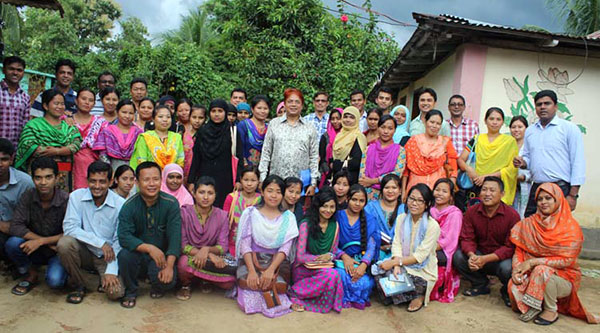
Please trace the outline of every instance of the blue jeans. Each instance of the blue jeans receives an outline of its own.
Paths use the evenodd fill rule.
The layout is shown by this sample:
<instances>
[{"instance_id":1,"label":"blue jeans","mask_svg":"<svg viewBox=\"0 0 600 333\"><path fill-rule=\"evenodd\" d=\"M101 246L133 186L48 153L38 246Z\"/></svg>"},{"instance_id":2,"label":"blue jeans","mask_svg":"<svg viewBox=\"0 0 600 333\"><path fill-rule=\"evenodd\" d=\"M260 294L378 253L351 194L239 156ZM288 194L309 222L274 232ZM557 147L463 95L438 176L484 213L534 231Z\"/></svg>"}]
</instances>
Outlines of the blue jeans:
<instances>
[{"instance_id":1,"label":"blue jeans","mask_svg":"<svg viewBox=\"0 0 600 333\"><path fill-rule=\"evenodd\" d=\"M30 255L27 255L19 246L27 240L22 238L13 236L8 239L5 244L5 250L8 258L16 265L19 272L23 274L27 272L31 265L48 265L45 278L47 283L50 288L57 289L61 288L65 285L67 278L67 273L61 264L60 260L55 251L46 246L42 246Z\"/></svg>"}]
</instances>

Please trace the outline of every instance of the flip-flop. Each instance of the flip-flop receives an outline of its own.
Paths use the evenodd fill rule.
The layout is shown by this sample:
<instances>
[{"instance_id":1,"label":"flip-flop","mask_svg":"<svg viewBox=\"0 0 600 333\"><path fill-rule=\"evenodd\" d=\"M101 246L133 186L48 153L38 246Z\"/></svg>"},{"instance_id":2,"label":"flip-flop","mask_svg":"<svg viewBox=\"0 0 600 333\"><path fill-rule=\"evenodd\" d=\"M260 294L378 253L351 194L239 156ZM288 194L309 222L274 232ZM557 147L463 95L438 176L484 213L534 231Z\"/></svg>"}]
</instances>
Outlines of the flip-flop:
<instances>
[{"instance_id":1,"label":"flip-flop","mask_svg":"<svg viewBox=\"0 0 600 333\"><path fill-rule=\"evenodd\" d=\"M484 287L480 288L473 288L465 290L463 293L464 296L472 297L481 295L485 295L490 294L491 291L490 291L489 287Z\"/></svg>"},{"instance_id":2,"label":"flip-flop","mask_svg":"<svg viewBox=\"0 0 600 333\"><path fill-rule=\"evenodd\" d=\"M189 300L191 297L191 286L182 286L176 295L176 298L180 300L185 301Z\"/></svg>"},{"instance_id":3,"label":"flip-flop","mask_svg":"<svg viewBox=\"0 0 600 333\"><path fill-rule=\"evenodd\" d=\"M130 309L135 307L136 303L136 297L123 297L121 300L120 305L125 308Z\"/></svg>"},{"instance_id":4,"label":"flip-flop","mask_svg":"<svg viewBox=\"0 0 600 333\"><path fill-rule=\"evenodd\" d=\"M79 289L68 294L66 298L66 302L68 303L75 304L80 304L83 300L86 294L84 289Z\"/></svg>"},{"instance_id":5,"label":"flip-flop","mask_svg":"<svg viewBox=\"0 0 600 333\"><path fill-rule=\"evenodd\" d=\"M151 290L150 293L150 297L153 299L158 299L164 297L165 294L163 292Z\"/></svg>"},{"instance_id":6,"label":"flip-flop","mask_svg":"<svg viewBox=\"0 0 600 333\"><path fill-rule=\"evenodd\" d=\"M541 314L541 310L530 308L527 312L520 315L519 316L518 318L522 321L524 322L528 322L534 319L540 312Z\"/></svg>"},{"instance_id":7,"label":"flip-flop","mask_svg":"<svg viewBox=\"0 0 600 333\"><path fill-rule=\"evenodd\" d=\"M407 307L407 312L416 312L420 310L424 307L425 300L423 300L421 304L418 308L414 309L410 309L410 303L408 309Z\"/></svg>"},{"instance_id":8,"label":"flip-flop","mask_svg":"<svg viewBox=\"0 0 600 333\"><path fill-rule=\"evenodd\" d=\"M296 312L304 312L305 310L305 309L302 305L298 304L295 304L295 303L291 305L291 309Z\"/></svg>"},{"instance_id":9,"label":"flip-flop","mask_svg":"<svg viewBox=\"0 0 600 333\"><path fill-rule=\"evenodd\" d=\"M553 321L549 321L538 316L534 321L535 324L545 326L551 325L556 322L559 318L558 314L557 316Z\"/></svg>"},{"instance_id":10,"label":"flip-flop","mask_svg":"<svg viewBox=\"0 0 600 333\"><path fill-rule=\"evenodd\" d=\"M16 285L12 288L11 292L16 295L21 296L22 296L28 293L35 287L36 283L26 280L22 280L24 281L21 281Z\"/></svg>"}]
</instances>

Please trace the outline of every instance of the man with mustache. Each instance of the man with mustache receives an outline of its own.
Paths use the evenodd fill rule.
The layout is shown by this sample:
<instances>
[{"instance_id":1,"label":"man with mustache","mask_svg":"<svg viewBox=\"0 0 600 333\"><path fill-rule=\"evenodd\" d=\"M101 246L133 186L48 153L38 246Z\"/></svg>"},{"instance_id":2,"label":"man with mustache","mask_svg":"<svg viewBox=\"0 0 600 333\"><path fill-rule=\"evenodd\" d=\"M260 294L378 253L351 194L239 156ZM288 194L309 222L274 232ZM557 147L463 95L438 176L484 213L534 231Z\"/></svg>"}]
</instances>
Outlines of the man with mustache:
<instances>
[{"instance_id":1,"label":"man with mustache","mask_svg":"<svg viewBox=\"0 0 600 333\"><path fill-rule=\"evenodd\" d=\"M530 168L532 175L533 183L524 217L532 216L536 211L535 193L538 187L545 182L551 182L557 184L563 192L572 211L576 208L580 188L585 180L585 159L582 135L580 129L572 122L557 117L558 103L556 92L549 90L542 90L535 95L534 100L538 122L527 128L525 135L522 156L515 157L513 162L516 168Z\"/></svg>"}]
</instances>

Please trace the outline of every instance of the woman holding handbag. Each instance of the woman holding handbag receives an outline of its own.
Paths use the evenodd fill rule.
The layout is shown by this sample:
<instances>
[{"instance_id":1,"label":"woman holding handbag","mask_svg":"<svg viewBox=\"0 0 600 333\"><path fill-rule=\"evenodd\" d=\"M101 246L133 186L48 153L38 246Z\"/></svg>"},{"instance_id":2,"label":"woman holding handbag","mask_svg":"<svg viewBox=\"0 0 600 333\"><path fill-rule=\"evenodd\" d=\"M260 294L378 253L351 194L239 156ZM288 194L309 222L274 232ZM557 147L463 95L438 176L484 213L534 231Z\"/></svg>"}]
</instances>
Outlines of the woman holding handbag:
<instances>
[{"instance_id":1,"label":"woman holding handbag","mask_svg":"<svg viewBox=\"0 0 600 333\"><path fill-rule=\"evenodd\" d=\"M438 275L436 251L437 243L440 233L440 228L438 224L428 213L433 201L433 193L426 184L418 184L409 189L406 213L399 215L396 222L394 239L392 246L392 258L379 264L379 269L392 272L388 277L406 281L410 280L414 286L414 290L398 294L391 297L394 304L409 302L407 312L416 312L428 303L430 295L437 280Z\"/></svg>"},{"instance_id":2,"label":"woman holding handbag","mask_svg":"<svg viewBox=\"0 0 600 333\"><path fill-rule=\"evenodd\" d=\"M215 179L217 194L215 202L215 206L222 207L228 193L231 193L238 178L238 171L241 171L243 164L242 144L236 127L232 128L226 117L227 103L221 99L215 99L210 103L209 110L209 121L198 130L196 137L196 141L193 148L193 156L192 163L188 177L188 183L193 184L200 175L205 176L209 176Z\"/></svg>"},{"instance_id":3,"label":"woman holding handbag","mask_svg":"<svg viewBox=\"0 0 600 333\"><path fill-rule=\"evenodd\" d=\"M487 133L478 135L468 142L466 146L458 160L458 165L462 171L466 172L474 186L471 190L475 196L478 196L485 177L490 176L500 177L504 183L505 189L502 201L508 205L512 205L515 195L517 184L518 169L513 165L512 161L519 153L519 148L515 139L510 134L501 134L500 131L504 122L504 113L499 107L493 107L488 109L485 115L485 121L488 131ZM466 161L472 151L475 151L476 158L474 167L467 165Z\"/></svg>"},{"instance_id":4,"label":"woman holding handbag","mask_svg":"<svg viewBox=\"0 0 600 333\"><path fill-rule=\"evenodd\" d=\"M307 213L300 226L296 257L293 269L293 285L290 292L293 310L298 311L307 310L313 312L326 313L333 309L338 312L342 311L343 291L343 285L338 272L334 269L333 260L341 258L345 253L338 248L339 227L334 217L336 210L336 198L335 193L329 186L325 186L315 196Z\"/></svg>"},{"instance_id":5,"label":"woman holding handbag","mask_svg":"<svg viewBox=\"0 0 600 333\"><path fill-rule=\"evenodd\" d=\"M286 314L290 312L291 303L286 293L290 278L290 262L294 261L292 249L293 243L298 235L297 224L293 213L284 209L281 204L283 199L284 185L283 179L276 175L270 175L262 183L263 198L260 203L244 210L241 216L236 241L236 257L239 264L237 272L238 283L237 296L238 305L246 314L261 313L266 316L272 318Z\"/></svg>"}]
</instances>

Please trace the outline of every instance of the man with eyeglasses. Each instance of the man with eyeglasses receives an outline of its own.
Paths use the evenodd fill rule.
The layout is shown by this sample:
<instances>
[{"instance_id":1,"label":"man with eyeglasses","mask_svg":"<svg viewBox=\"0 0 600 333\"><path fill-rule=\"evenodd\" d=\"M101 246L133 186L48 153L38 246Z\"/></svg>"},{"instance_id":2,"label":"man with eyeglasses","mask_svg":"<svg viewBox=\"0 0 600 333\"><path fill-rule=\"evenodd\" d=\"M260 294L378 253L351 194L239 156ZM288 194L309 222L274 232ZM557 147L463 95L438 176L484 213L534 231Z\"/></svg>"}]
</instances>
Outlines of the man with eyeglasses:
<instances>
[{"instance_id":1,"label":"man with eyeglasses","mask_svg":"<svg viewBox=\"0 0 600 333\"><path fill-rule=\"evenodd\" d=\"M463 96L456 94L449 99L448 109L451 117L447 121L449 125L453 145L459 156L462 152L468 141L478 134L479 134L479 127L478 123L468 118L464 117L464 113L466 104L465 98Z\"/></svg>"},{"instance_id":2,"label":"man with eyeglasses","mask_svg":"<svg viewBox=\"0 0 600 333\"><path fill-rule=\"evenodd\" d=\"M307 115L303 118L304 121L313 124L313 125L317 131L318 136L317 141L318 142L323 134L327 131L327 124L329 119L329 115L327 112L327 108L329 105L329 94L323 91L318 91L313 98L313 103L315 112Z\"/></svg>"},{"instance_id":3,"label":"man with eyeglasses","mask_svg":"<svg viewBox=\"0 0 600 333\"><path fill-rule=\"evenodd\" d=\"M98 92L96 95L95 105L94 106L90 113L98 116L103 114L104 108L100 96L100 91L108 87L112 87L114 88L116 84L116 80L113 74L109 71L105 71L100 73L97 80L97 84Z\"/></svg>"}]
</instances>

